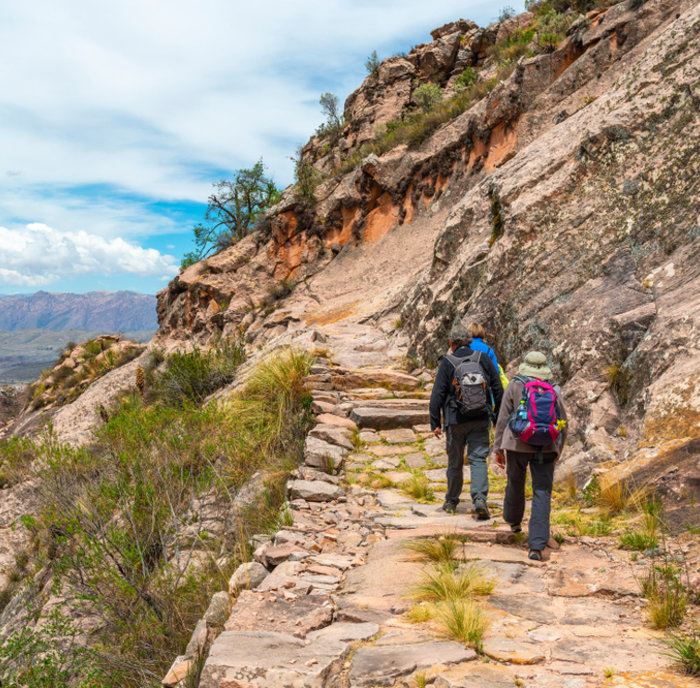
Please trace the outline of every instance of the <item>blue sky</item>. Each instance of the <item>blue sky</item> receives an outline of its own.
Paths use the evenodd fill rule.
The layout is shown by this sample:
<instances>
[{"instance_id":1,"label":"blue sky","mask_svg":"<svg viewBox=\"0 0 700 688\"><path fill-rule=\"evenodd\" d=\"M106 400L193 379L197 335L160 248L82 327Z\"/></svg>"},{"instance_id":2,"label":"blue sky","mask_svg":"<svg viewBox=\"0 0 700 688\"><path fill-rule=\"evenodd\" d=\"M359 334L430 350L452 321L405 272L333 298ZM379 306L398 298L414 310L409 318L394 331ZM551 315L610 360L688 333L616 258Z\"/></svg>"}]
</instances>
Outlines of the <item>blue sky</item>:
<instances>
[{"instance_id":1,"label":"blue sky","mask_svg":"<svg viewBox=\"0 0 700 688\"><path fill-rule=\"evenodd\" d=\"M366 77L365 60L374 49L383 58L430 40L429 30L462 16L487 25L507 3L521 12L523 3L506 2L382 0L269 0L264 3L216 0L115 0L107 4L87 0L5 0L0 6L0 119L0 293L133 289L154 294L175 274L182 255L191 248L191 227L201 220L212 184L261 158L280 187L292 182L291 156L322 120L317 98L324 91L336 92L341 103Z\"/></svg>"}]
</instances>

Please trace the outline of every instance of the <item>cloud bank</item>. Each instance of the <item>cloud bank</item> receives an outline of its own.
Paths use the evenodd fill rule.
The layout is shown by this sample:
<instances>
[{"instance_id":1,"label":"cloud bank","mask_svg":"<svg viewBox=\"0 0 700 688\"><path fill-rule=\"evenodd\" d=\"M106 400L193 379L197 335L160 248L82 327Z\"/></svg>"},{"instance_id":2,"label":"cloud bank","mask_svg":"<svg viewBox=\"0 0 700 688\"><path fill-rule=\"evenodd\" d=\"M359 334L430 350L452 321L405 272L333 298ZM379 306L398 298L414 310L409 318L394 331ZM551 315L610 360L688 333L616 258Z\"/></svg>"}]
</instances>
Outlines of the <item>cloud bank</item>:
<instances>
[{"instance_id":1,"label":"cloud bank","mask_svg":"<svg viewBox=\"0 0 700 688\"><path fill-rule=\"evenodd\" d=\"M43 224L35 223L16 230L0 227L0 280L12 285L33 286L43 286L65 278L91 274L112 275L129 274L141 276L173 276L178 270L174 256L161 254L158 250L142 248L121 238L109 239L82 231L76 232L62 232Z\"/></svg>"}]
</instances>

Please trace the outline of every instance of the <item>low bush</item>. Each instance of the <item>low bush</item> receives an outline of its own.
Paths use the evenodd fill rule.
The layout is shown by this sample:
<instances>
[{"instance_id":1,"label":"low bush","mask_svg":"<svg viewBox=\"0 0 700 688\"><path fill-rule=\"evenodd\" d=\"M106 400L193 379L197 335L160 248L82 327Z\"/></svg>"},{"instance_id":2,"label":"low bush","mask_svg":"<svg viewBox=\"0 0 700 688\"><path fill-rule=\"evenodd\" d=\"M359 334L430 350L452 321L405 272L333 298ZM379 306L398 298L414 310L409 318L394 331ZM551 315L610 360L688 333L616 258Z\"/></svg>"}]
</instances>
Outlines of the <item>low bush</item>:
<instances>
[{"instance_id":1,"label":"low bush","mask_svg":"<svg viewBox=\"0 0 700 688\"><path fill-rule=\"evenodd\" d=\"M154 376L151 369L150 380L144 380L144 387L147 391L149 400L157 399L169 406L181 406L188 402L199 403L216 390L232 381L236 370L245 357L244 349L240 340L221 340L208 350L202 350L195 346L190 352L175 352L167 356L164 369Z\"/></svg>"},{"instance_id":2,"label":"low bush","mask_svg":"<svg viewBox=\"0 0 700 688\"><path fill-rule=\"evenodd\" d=\"M403 119L388 123L384 129L373 141L365 143L354 151L338 168L338 174L344 174L355 168L364 158L371 154L382 155L399 145L406 144L410 148L415 148L429 138L439 127L460 115L492 91L501 81L506 79L515 69L515 64L510 61L500 66L498 74L489 80L476 82L469 87L462 89L451 98L443 100L427 112L419 112L407 115Z\"/></svg>"},{"instance_id":3,"label":"low bush","mask_svg":"<svg viewBox=\"0 0 700 688\"><path fill-rule=\"evenodd\" d=\"M225 402L199 405L191 399L202 397L201 379L207 380L208 364L202 362L202 351L165 359L165 371L148 370L154 385L161 374L189 382L175 385L176 393L147 402L137 392L124 398L97 434L91 448L72 448L47 435L32 444L31 453L42 506L39 520L24 525L30 528L65 597L72 593L82 608L102 619L103 627L98 633L101 659L107 666L89 688L133 687L156 684L174 656L180 653L213 593L226 587L228 577L246 554L249 536L278 524L288 470L302 459L304 437L310 423L310 399L302 386L312 358L290 350L268 359L256 368L245 388ZM253 474L262 468L267 473L261 498L245 508L235 498ZM216 365L232 365L231 358Z\"/></svg>"},{"instance_id":4,"label":"low bush","mask_svg":"<svg viewBox=\"0 0 700 688\"><path fill-rule=\"evenodd\" d=\"M434 83L425 83L417 87L413 93L412 98L421 111L425 113L433 109L442 99L442 91L439 85Z\"/></svg>"}]
</instances>

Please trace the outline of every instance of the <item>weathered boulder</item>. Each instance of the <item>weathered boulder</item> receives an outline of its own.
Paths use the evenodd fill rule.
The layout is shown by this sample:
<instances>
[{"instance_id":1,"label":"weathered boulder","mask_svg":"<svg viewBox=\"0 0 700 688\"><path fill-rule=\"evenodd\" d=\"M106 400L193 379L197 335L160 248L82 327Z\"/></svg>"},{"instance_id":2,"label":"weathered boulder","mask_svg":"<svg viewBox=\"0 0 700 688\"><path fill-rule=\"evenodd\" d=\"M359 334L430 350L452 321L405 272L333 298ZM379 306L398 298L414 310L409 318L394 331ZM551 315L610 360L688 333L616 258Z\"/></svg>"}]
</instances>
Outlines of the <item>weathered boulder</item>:
<instances>
[{"instance_id":1,"label":"weathered boulder","mask_svg":"<svg viewBox=\"0 0 700 688\"><path fill-rule=\"evenodd\" d=\"M269 572L264 565L257 561L243 563L239 566L229 580L229 593L234 596L238 594L241 590L255 588L262 582Z\"/></svg>"}]
</instances>

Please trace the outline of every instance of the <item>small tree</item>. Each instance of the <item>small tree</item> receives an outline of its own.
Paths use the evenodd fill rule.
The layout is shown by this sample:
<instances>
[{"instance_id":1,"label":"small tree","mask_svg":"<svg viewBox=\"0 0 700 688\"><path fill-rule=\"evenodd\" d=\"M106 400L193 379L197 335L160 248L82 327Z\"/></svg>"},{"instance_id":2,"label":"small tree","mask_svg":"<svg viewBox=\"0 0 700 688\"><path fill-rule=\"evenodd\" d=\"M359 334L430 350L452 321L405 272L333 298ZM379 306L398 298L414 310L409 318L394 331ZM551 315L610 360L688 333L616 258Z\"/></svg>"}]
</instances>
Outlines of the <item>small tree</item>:
<instances>
[{"instance_id":1,"label":"small tree","mask_svg":"<svg viewBox=\"0 0 700 688\"><path fill-rule=\"evenodd\" d=\"M498 17L498 22L503 22L513 17L517 14L515 9L511 6L507 5L500 10Z\"/></svg>"},{"instance_id":2,"label":"small tree","mask_svg":"<svg viewBox=\"0 0 700 688\"><path fill-rule=\"evenodd\" d=\"M281 192L276 186L271 178L265 176L263 162L261 158L252 168L237 170L233 181L221 181L213 185L215 190L209 197L204 223L197 224L193 230L196 250L187 253L180 266L184 268L206 257L212 253L232 245L250 233L259 217L279 200Z\"/></svg>"},{"instance_id":3,"label":"small tree","mask_svg":"<svg viewBox=\"0 0 700 688\"><path fill-rule=\"evenodd\" d=\"M377 74L380 65L380 61L376 50L374 50L369 56L366 61L365 64L368 74Z\"/></svg>"},{"instance_id":4,"label":"small tree","mask_svg":"<svg viewBox=\"0 0 700 688\"><path fill-rule=\"evenodd\" d=\"M330 136L332 143L335 143L344 124L344 116L338 112L338 99L336 95L327 91L321 95L319 101L322 112L326 118L324 122L317 128L316 135L322 137Z\"/></svg>"}]
</instances>

